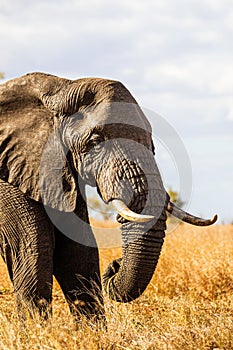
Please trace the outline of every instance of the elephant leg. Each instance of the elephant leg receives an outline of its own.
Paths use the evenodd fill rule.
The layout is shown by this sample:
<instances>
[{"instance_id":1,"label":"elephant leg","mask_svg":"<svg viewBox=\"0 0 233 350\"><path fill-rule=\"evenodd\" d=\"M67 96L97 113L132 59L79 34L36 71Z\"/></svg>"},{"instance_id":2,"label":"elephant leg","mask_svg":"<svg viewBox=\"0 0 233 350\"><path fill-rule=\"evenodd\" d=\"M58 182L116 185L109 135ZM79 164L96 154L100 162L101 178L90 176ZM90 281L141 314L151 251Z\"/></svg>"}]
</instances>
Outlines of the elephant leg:
<instances>
[{"instance_id":1,"label":"elephant leg","mask_svg":"<svg viewBox=\"0 0 233 350\"><path fill-rule=\"evenodd\" d=\"M54 275L60 285L68 303L72 314L78 318L80 315L84 315L89 319L104 320L104 312L99 263L98 249L92 231L84 233L89 236L89 242L92 242L91 246L84 245L69 238L57 229L55 229L55 240L54 263ZM78 227L76 237L80 239L80 231L81 227ZM69 220L69 213L65 213ZM90 236L91 233L92 239Z\"/></svg>"},{"instance_id":2,"label":"elephant leg","mask_svg":"<svg viewBox=\"0 0 233 350\"><path fill-rule=\"evenodd\" d=\"M38 313L42 318L46 318L51 314L52 282L54 239L53 226L49 220L44 210L43 206L30 199L24 195L16 188L8 184L0 181L0 220L1 224L0 235L1 254L7 266L10 278L13 284L18 308L20 315L23 319L28 311L31 316Z\"/></svg>"}]
</instances>

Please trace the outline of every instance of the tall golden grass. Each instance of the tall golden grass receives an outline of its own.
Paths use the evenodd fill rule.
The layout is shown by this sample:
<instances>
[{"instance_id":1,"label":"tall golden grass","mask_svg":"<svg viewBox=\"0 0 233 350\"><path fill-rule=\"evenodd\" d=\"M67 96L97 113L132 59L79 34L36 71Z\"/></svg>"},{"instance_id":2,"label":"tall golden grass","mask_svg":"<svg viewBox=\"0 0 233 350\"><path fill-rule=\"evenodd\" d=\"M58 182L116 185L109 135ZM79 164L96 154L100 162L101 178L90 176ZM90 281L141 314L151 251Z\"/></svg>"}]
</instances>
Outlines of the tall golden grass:
<instances>
[{"instance_id":1,"label":"tall golden grass","mask_svg":"<svg viewBox=\"0 0 233 350\"><path fill-rule=\"evenodd\" d=\"M156 271L151 282L146 291L140 298L128 304L119 304L111 301L105 296L105 302L108 330L100 328L83 320L75 326L58 285L55 282L53 302L53 320L43 327L37 320L28 320L27 327L22 327L17 318L12 290L3 261L0 262L0 349L8 350L19 349L111 349L170 350L193 349L197 350L214 349L233 350L233 226L217 226L206 228L196 228L183 224L178 227L172 234L167 235ZM120 256L121 248L100 249L101 268L102 272L112 259Z\"/></svg>"}]
</instances>

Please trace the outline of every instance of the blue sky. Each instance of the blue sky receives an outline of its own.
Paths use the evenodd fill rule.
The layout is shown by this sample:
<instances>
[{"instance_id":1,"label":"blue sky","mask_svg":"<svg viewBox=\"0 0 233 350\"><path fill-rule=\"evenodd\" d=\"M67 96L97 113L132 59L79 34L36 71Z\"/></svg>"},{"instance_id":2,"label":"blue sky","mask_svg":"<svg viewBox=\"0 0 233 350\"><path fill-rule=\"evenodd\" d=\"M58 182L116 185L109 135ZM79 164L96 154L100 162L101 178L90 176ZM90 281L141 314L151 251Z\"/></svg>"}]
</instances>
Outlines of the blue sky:
<instances>
[{"instance_id":1,"label":"blue sky","mask_svg":"<svg viewBox=\"0 0 233 350\"><path fill-rule=\"evenodd\" d=\"M209 217L215 212L219 213L220 221L229 222L233 221L232 197L233 166L233 0L123 0L116 1L108 0L39 0L35 1L23 0L0 0L0 71L5 72L6 80L34 71L41 71L73 79L86 76L96 76L117 79L124 83L142 106L157 113L173 128L183 143L189 157L193 175L187 180L193 194L183 194L177 169L176 160L172 159L172 151L163 147L157 134L157 120L155 114L150 116L154 137L157 141L158 161L166 186L179 190L183 196L189 210L198 215Z\"/></svg>"}]
</instances>

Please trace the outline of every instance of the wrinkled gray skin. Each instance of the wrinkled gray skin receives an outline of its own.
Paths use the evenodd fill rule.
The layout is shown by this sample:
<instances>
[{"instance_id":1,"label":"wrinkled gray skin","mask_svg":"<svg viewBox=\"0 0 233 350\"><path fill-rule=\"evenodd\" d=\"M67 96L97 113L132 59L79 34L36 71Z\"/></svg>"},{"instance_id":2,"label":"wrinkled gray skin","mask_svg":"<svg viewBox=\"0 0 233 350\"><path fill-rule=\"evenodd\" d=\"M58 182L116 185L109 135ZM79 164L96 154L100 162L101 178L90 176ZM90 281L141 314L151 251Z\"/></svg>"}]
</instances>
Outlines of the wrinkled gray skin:
<instances>
[{"instance_id":1,"label":"wrinkled gray skin","mask_svg":"<svg viewBox=\"0 0 233 350\"><path fill-rule=\"evenodd\" d=\"M168 200L154 159L150 125L130 93L120 82L93 78L82 79L73 81L39 73L33 73L0 85L0 239L1 253L7 265L17 298L19 310L25 305L31 309L33 305L44 317L50 312L52 284L52 274L56 277L70 306L72 313L98 317L103 314L103 306L100 277L98 251L95 240L88 223L88 215L84 194L84 185L97 186L99 194L106 203L114 199L122 199L133 210L138 213L155 215L153 222L143 223L130 222L119 216L118 220L122 223L122 259L115 260L108 267L103 276L103 284L111 299L123 302L131 301L140 296L150 281L157 264L163 243L166 224L166 214L165 209ZM53 224L48 215L48 210L55 212L58 218L68 222L73 218L72 213L76 213L83 223L74 228L77 237L83 237L84 244L69 239ZM62 178L62 191L57 186L59 174ZM56 160L60 157L65 161L62 165Z\"/></svg>"}]
</instances>

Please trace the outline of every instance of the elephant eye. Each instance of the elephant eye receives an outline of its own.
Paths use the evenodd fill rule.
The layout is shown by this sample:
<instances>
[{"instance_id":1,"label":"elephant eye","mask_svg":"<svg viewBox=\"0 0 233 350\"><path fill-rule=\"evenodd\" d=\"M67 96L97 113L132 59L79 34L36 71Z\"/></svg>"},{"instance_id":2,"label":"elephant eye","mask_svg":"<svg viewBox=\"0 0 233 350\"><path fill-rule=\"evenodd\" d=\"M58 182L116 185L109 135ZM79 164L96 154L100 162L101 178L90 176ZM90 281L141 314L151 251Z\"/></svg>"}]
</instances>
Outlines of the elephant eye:
<instances>
[{"instance_id":1,"label":"elephant eye","mask_svg":"<svg viewBox=\"0 0 233 350\"><path fill-rule=\"evenodd\" d=\"M87 145L86 145L88 149L90 149L96 147L101 144L104 140L104 139L103 135L97 134L93 134L87 143Z\"/></svg>"}]
</instances>

